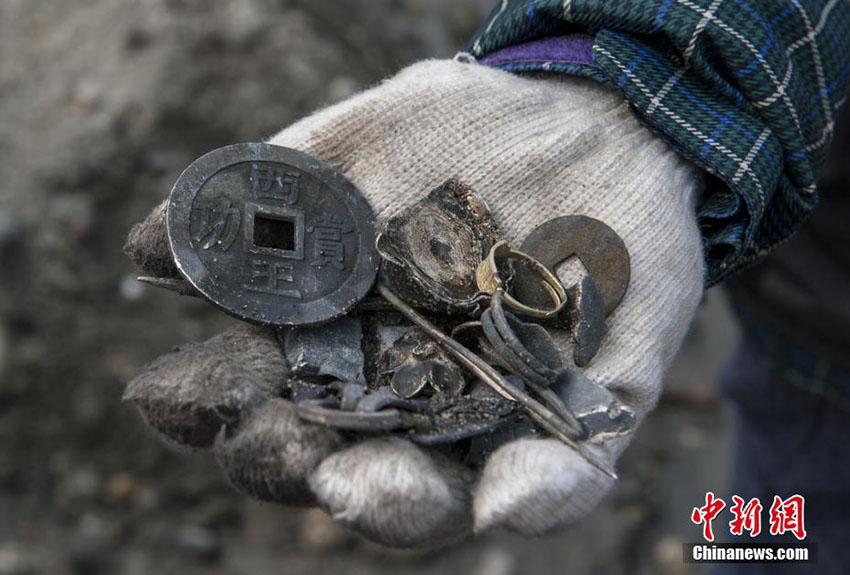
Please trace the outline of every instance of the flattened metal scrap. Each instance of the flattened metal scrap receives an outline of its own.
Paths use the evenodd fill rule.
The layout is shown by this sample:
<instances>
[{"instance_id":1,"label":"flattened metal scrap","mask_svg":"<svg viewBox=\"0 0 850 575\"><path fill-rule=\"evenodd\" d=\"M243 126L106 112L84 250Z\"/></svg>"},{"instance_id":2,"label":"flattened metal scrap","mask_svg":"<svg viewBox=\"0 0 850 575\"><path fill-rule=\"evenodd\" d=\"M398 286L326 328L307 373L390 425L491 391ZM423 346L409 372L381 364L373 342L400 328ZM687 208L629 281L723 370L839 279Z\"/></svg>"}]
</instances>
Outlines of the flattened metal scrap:
<instances>
[{"instance_id":1,"label":"flattened metal scrap","mask_svg":"<svg viewBox=\"0 0 850 575\"><path fill-rule=\"evenodd\" d=\"M562 370L552 388L567 405L584 428L583 440L592 443L597 443L610 438L623 435L631 431L635 423L634 412L617 399L610 391L594 383L586 377L574 371Z\"/></svg>"},{"instance_id":2,"label":"flattened metal scrap","mask_svg":"<svg viewBox=\"0 0 850 575\"><path fill-rule=\"evenodd\" d=\"M574 346L573 357L577 366L582 367L588 365L599 349L606 331L604 301L592 277L584 276L568 290L569 303L568 310L570 321L570 328Z\"/></svg>"},{"instance_id":3,"label":"flattened metal scrap","mask_svg":"<svg viewBox=\"0 0 850 575\"><path fill-rule=\"evenodd\" d=\"M459 369L452 369L445 364L437 361L423 361L421 362L403 364L397 368L393 374L390 384L392 391L402 398L409 398L415 396L428 387L434 390L453 395L459 395L466 383Z\"/></svg>"},{"instance_id":4,"label":"flattened metal scrap","mask_svg":"<svg viewBox=\"0 0 850 575\"><path fill-rule=\"evenodd\" d=\"M377 239L377 248L384 260L381 267L381 277L388 286L412 307L439 313L468 313L478 307L475 271L499 236L498 228L483 200L469 187L452 178L434 190L426 197L386 223Z\"/></svg>"},{"instance_id":5,"label":"flattened metal scrap","mask_svg":"<svg viewBox=\"0 0 850 575\"><path fill-rule=\"evenodd\" d=\"M309 379L333 378L340 381L365 383L364 371L364 355L362 349L362 328L360 318L346 317L322 326L291 328L284 331L282 337L285 356L291 368L291 377Z\"/></svg>"},{"instance_id":6,"label":"flattened metal scrap","mask_svg":"<svg viewBox=\"0 0 850 575\"><path fill-rule=\"evenodd\" d=\"M561 365L561 358L555 345L544 328L534 324L526 324L505 311L502 301L502 290L497 290L491 299L491 306L481 315L481 325L501 364L526 382L545 404L580 436L581 426L566 404L548 387L557 380L558 369Z\"/></svg>"},{"instance_id":7,"label":"flattened metal scrap","mask_svg":"<svg viewBox=\"0 0 850 575\"><path fill-rule=\"evenodd\" d=\"M419 328L411 327L381 356L378 372L381 383L389 385L400 397L407 398L412 397L427 389L454 396L462 392L466 382L463 371L451 357L438 344Z\"/></svg>"}]
</instances>

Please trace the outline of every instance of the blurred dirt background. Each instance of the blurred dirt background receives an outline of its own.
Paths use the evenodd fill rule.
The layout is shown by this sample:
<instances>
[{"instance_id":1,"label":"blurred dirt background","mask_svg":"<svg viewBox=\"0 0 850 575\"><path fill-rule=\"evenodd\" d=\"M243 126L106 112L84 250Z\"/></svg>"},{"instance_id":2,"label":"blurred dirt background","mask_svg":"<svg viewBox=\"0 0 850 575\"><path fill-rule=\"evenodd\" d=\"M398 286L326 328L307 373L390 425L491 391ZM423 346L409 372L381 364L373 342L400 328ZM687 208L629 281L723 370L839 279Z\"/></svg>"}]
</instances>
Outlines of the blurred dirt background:
<instances>
[{"instance_id":1,"label":"blurred dirt background","mask_svg":"<svg viewBox=\"0 0 850 575\"><path fill-rule=\"evenodd\" d=\"M729 417L711 387L718 369L734 345L735 329L719 292L710 292L690 340L670 378L663 404L646 425L622 465L618 491L593 518L571 530L535 541L497 532L439 552L396 552L372 545L334 526L322 513L252 503L227 487L210 455L178 453L149 434L133 409L119 402L124 385L143 364L181 342L209 337L231 321L204 303L143 287L121 249L126 231L166 194L182 169L202 153L225 144L262 139L314 109L342 99L422 57L449 57L465 43L491 6L489 0L1 0L0 5L0 574L81 574L452 573L503 575L514 573L692 573L682 562L682 541L696 541L700 531L687 518L708 489L722 489Z\"/></svg>"}]
</instances>

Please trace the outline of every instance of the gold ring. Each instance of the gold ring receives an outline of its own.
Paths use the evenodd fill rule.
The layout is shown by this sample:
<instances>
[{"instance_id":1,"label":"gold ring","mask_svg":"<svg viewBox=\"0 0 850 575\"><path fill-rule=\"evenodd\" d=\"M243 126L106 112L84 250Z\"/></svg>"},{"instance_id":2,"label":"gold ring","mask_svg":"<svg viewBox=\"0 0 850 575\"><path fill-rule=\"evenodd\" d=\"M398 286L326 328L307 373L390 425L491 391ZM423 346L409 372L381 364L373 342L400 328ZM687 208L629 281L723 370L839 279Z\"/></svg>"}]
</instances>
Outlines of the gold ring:
<instances>
[{"instance_id":1,"label":"gold ring","mask_svg":"<svg viewBox=\"0 0 850 575\"><path fill-rule=\"evenodd\" d=\"M486 259L481 262L476 271L476 281L479 291L491 295L500 288L504 291L503 302L510 308L524 315L541 319L549 319L557 316L567 302L568 297L565 288L553 273L545 266L534 258L522 252L514 250L504 241L498 241L491 249ZM515 259L524 261L540 276L542 285L552 300L553 309L542 309L528 306L517 300L505 290L505 283L499 274L498 264L509 259Z\"/></svg>"}]
</instances>

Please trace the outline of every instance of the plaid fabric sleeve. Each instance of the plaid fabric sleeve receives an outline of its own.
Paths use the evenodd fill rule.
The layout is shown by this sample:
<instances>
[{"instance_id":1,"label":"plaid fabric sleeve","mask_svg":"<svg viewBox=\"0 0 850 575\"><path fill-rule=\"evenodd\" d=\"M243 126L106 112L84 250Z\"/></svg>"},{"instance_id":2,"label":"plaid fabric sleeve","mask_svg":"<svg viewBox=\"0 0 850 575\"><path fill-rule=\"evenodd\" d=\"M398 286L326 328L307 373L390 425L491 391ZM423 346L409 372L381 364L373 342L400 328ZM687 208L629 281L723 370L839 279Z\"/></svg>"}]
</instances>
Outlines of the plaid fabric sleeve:
<instances>
[{"instance_id":1,"label":"plaid fabric sleeve","mask_svg":"<svg viewBox=\"0 0 850 575\"><path fill-rule=\"evenodd\" d=\"M844 103L850 71L850 3L846 0L500 0L466 49L476 59L511 71L550 71L589 76L620 90L641 122L671 144L680 153L711 174L708 194L697 215L705 246L708 286L716 283L738 269L764 256L769 250L789 236L817 203L816 179L830 143L837 109ZM520 49L576 33L588 35L586 59L577 48L573 59L550 57L545 49Z\"/></svg>"}]
</instances>

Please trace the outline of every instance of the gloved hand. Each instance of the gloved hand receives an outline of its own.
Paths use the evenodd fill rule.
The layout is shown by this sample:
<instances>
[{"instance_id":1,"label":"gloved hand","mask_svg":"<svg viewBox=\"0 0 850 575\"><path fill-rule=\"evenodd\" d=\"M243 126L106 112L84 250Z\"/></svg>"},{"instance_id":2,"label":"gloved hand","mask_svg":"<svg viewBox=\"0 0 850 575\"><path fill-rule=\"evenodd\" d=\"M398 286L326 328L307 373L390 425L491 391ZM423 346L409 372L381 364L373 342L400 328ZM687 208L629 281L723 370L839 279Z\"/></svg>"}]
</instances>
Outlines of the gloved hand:
<instances>
[{"instance_id":1,"label":"gloved hand","mask_svg":"<svg viewBox=\"0 0 850 575\"><path fill-rule=\"evenodd\" d=\"M658 400L662 378L684 337L704 288L702 248L694 213L701 186L701 174L635 120L618 94L590 81L576 78L525 78L477 65L429 60L412 66L379 86L304 119L269 141L313 154L345 173L367 196L380 221L396 214L450 177L458 177L485 198L508 243L517 247L534 227L557 215L584 214L603 220L622 237L631 255L631 283L623 300L607 321L608 331L600 351L583 374L613 392L642 419ZM125 397L137 404L148 423L170 439L196 447L212 447L231 484L253 496L286 504L318 503L337 520L388 546L438 545L498 525L526 534L539 534L574 522L595 506L614 483L567 446L554 439L520 439L494 451L477 477L468 469L399 438L381 438L346 444L335 431L299 421L292 404L275 396L285 377L286 364L272 330L244 325L201 344L191 344L153 362L128 387ZM163 204L131 232L125 251L149 273L162 276L177 274L165 238ZM612 465L630 440L627 435L591 449ZM565 358L572 358L568 333L553 333Z\"/></svg>"}]
</instances>

